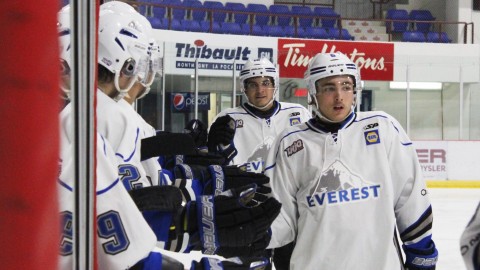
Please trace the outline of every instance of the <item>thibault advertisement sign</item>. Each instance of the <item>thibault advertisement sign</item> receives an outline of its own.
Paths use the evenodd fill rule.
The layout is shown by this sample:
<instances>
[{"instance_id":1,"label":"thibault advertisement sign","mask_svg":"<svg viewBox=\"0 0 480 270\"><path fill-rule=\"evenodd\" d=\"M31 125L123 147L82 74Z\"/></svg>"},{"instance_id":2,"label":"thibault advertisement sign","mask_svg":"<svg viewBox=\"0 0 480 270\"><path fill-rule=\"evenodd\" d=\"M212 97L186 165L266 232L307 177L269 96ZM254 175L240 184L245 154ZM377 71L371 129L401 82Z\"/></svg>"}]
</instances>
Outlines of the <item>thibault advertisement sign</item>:
<instances>
[{"instance_id":1,"label":"thibault advertisement sign","mask_svg":"<svg viewBox=\"0 0 480 270\"><path fill-rule=\"evenodd\" d=\"M359 67L362 80L385 81L389 81L393 80L394 68L394 43L366 42L354 42L332 41L318 40L278 39L278 63L280 71L280 77L285 78L303 78L306 69L310 59L314 57L317 53L331 53L340 52L346 55Z\"/></svg>"},{"instance_id":2,"label":"thibault advertisement sign","mask_svg":"<svg viewBox=\"0 0 480 270\"><path fill-rule=\"evenodd\" d=\"M271 61L276 63L276 55L275 46L262 46L260 47L256 44L249 44L248 42L236 43L231 43L228 45L222 45L217 43L211 38L206 40L200 39L192 40L189 42L182 42L166 43L166 54L170 56L166 59L170 62L165 64L166 71L176 74L193 74L197 64L199 75L222 76L232 76L235 67L237 76L247 60L265 57Z\"/></svg>"}]
</instances>

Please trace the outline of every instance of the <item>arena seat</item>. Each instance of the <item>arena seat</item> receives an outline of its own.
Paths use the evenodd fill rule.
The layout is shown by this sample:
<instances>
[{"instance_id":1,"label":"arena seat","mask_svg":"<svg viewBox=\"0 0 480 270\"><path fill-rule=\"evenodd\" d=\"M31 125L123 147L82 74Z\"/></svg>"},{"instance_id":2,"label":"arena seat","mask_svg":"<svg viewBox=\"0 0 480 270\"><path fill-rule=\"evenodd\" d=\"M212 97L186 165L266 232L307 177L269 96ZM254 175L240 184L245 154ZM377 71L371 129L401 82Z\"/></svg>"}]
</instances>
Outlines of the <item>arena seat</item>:
<instances>
[{"instance_id":1,"label":"arena seat","mask_svg":"<svg viewBox=\"0 0 480 270\"><path fill-rule=\"evenodd\" d=\"M452 40L448 37L447 33L443 32L439 33L440 32L428 32L426 38L428 39L425 41L435 43L451 43Z\"/></svg>"},{"instance_id":2,"label":"arena seat","mask_svg":"<svg viewBox=\"0 0 480 270\"><path fill-rule=\"evenodd\" d=\"M261 26L266 25L269 23L270 18L268 15L256 14L259 13L267 13L269 12L267 6L262 4L255 4L251 3L247 5L247 11L254 13L256 13L254 16L254 23Z\"/></svg>"},{"instance_id":3,"label":"arena seat","mask_svg":"<svg viewBox=\"0 0 480 270\"><path fill-rule=\"evenodd\" d=\"M204 1L203 3L203 7L207 8L212 10L213 11L208 11L208 19L212 18L216 22L223 22L225 21L227 16L227 12L225 12L225 8L222 2L216 1Z\"/></svg>"},{"instance_id":4,"label":"arena seat","mask_svg":"<svg viewBox=\"0 0 480 270\"><path fill-rule=\"evenodd\" d=\"M305 35L307 38L318 39L329 39L330 36L324 28L316 27L306 27L305 30Z\"/></svg>"},{"instance_id":5,"label":"arena seat","mask_svg":"<svg viewBox=\"0 0 480 270\"><path fill-rule=\"evenodd\" d=\"M310 7L304 6L292 6L291 10L294 15L301 16L306 16L313 15L313 13ZM313 18L306 18L298 17L297 19L298 25L300 25L302 27L311 27L313 24Z\"/></svg>"},{"instance_id":6,"label":"arena seat","mask_svg":"<svg viewBox=\"0 0 480 270\"><path fill-rule=\"evenodd\" d=\"M409 18L412 20L419 21L433 21L437 19L434 17L433 16L429 10L411 10L409 14ZM432 23L426 22L415 22L414 25L414 29L418 31L423 32L425 33L430 31L431 29Z\"/></svg>"},{"instance_id":7,"label":"arena seat","mask_svg":"<svg viewBox=\"0 0 480 270\"><path fill-rule=\"evenodd\" d=\"M271 23L275 25L284 26L290 25L291 23L291 16L289 7L287 5L275 4L274 4L269 6L269 11L272 13L277 14L272 17L271 18Z\"/></svg>"},{"instance_id":8,"label":"arena seat","mask_svg":"<svg viewBox=\"0 0 480 270\"><path fill-rule=\"evenodd\" d=\"M223 22L219 25L221 25L220 29L220 33L225 34L231 34L240 35L242 34L242 30L239 23L233 22Z\"/></svg>"},{"instance_id":9,"label":"arena seat","mask_svg":"<svg viewBox=\"0 0 480 270\"><path fill-rule=\"evenodd\" d=\"M242 12L246 12L248 11L244 4L235 2L226 2L225 5L225 9L230 11L232 12L229 12L230 21L240 24L243 24L247 22L249 15L246 13L235 13L239 11Z\"/></svg>"},{"instance_id":10,"label":"arena seat","mask_svg":"<svg viewBox=\"0 0 480 270\"><path fill-rule=\"evenodd\" d=\"M323 28L332 28L336 26L335 24L340 16L341 15L337 14L333 8L323 7L315 7L313 10L313 14L322 17L318 23L316 24L320 26L320 23ZM324 18L326 17L332 17L330 18Z\"/></svg>"},{"instance_id":11,"label":"arena seat","mask_svg":"<svg viewBox=\"0 0 480 270\"><path fill-rule=\"evenodd\" d=\"M391 22L389 21L386 22L387 33L401 33L408 30L408 25L409 15L407 10L401 9L389 9L388 11L387 9L386 19L396 20Z\"/></svg>"},{"instance_id":12,"label":"arena seat","mask_svg":"<svg viewBox=\"0 0 480 270\"><path fill-rule=\"evenodd\" d=\"M426 39L425 34L419 31L404 31L402 35L402 41L405 42L426 42Z\"/></svg>"}]
</instances>

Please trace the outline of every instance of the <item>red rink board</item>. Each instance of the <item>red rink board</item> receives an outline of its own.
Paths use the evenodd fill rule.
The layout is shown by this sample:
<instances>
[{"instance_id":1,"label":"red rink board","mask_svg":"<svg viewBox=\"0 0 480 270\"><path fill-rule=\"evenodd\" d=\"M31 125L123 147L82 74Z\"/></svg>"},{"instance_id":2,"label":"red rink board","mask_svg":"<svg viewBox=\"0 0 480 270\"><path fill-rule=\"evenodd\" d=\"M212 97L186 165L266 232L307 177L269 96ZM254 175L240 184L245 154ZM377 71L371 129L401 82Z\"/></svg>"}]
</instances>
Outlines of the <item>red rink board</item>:
<instances>
[{"instance_id":1,"label":"red rink board","mask_svg":"<svg viewBox=\"0 0 480 270\"><path fill-rule=\"evenodd\" d=\"M346 54L360 69L362 80L389 81L393 80L394 64L394 45L391 43L367 42L350 42L340 41L285 39L278 39L278 61L281 78L303 78L307 66L310 59L317 53L329 53L340 52Z\"/></svg>"}]
</instances>

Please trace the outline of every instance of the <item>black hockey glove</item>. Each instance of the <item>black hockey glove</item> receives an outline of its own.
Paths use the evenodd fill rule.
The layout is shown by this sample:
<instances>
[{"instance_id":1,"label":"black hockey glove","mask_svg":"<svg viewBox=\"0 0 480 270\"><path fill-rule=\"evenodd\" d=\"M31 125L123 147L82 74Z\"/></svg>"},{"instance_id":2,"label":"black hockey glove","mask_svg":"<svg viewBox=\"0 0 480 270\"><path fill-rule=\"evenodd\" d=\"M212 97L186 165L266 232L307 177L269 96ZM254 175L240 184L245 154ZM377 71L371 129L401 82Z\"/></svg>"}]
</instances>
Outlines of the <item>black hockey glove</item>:
<instances>
[{"instance_id":1,"label":"black hockey glove","mask_svg":"<svg viewBox=\"0 0 480 270\"><path fill-rule=\"evenodd\" d=\"M219 153L224 156L227 160L229 162L235 157L238 152L234 145L233 140L235 133L235 129L236 125L235 120L228 115L217 118L216 120L211 126L208 135L208 151L212 153Z\"/></svg>"},{"instance_id":2,"label":"black hockey glove","mask_svg":"<svg viewBox=\"0 0 480 270\"><path fill-rule=\"evenodd\" d=\"M194 261L191 266L190 270L211 270L215 269L222 270L262 270L267 268L269 261L265 258L260 257L256 258L244 258L236 257L221 261L221 260L215 258L207 257L203 257L200 262Z\"/></svg>"},{"instance_id":3,"label":"black hockey glove","mask_svg":"<svg viewBox=\"0 0 480 270\"><path fill-rule=\"evenodd\" d=\"M188 202L184 210L177 220L175 225L177 235L186 232L190 235L190 244L194 250L201 250L205 254L217 254L226 257L233 257L237 256L250 257L254 257L263 255L266 247L268 246L270 239L269 229L271 224L280 212L281 204L273 198L269 198L263 202L258 201L255 184L240 188L228 190L221 194L216 196L202 196L196 201Z\"/></svg>"},{"instance_id":4,"label":"black hockey glove","mask_svg":"<svg viewBox=\"0 0 480 270\"><path fill-rule=\"evenodd\" d=\"M438 259L438 252L432 240L428 247L423 249L409 247L405 245L402 246L405 253L406 257L405 265L407 270L435 270L436 266L436 263Z\"/></svg>"},{"instance_id":5,"label":"black hockey glove","mask_svg":"<svg viewBox=\"0 0 480 270\"><path fill-rule=\"evenodd\" d=\"M204 123L197 119L192 119L194 120L189 121L184 129L184 133L190 135L193 139L195 143L196 147L200 149L207 148L207 142L208 134L207 127Z\"/></svg>"},{"instance_id":6,"label":"black hockey glove","mask_svg":"<svg viewBox=\"0 0 480 270\"><path fill-rule=\"evenodd\" d=\"M174 167L179 164L186 164L206 166L213 165L222 165L226 164L226 160L222 155L213 153L207 153L197 150L193 154L168 156L163 157L161 164L162 168L167 169L165 170L173 171Z\"/></svg>"},{"instance_id":7,"label":"black hockey glove","mask_svg":"<svg viewBox=\"0 0 480 270\"><path fill-rule=\"evenodd\" d=\"M257 197L261 197L263 195L262 201L264 201L271 192L271 188L268 186L269 178L263 174L243 171L239 167L232 165L228 166L212 165L207 167L203 166L183 164L179 164L173 169L174 179L174 185L181 189L187 201L192 200L201 195L217 195L228 189L237 188L253 183L257 185L257 189L256 192L259 193Z\"/></svg>"}]
</instances>

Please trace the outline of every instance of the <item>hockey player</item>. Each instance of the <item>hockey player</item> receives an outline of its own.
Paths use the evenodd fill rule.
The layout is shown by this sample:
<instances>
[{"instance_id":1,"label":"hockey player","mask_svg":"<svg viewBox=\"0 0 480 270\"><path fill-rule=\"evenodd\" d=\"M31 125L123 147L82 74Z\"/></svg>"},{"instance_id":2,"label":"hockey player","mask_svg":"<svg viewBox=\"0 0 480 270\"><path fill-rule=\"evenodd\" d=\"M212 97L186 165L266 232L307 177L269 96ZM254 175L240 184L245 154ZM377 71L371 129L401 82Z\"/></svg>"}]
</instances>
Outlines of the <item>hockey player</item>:
<instances>
[{"instance_id":1,"label":"hockey player","mask_svg":"<svg viewBox=\"0 0 480 270\"><path fill-rule=\"evenodd\" d=\"M199 247L221 253L237 249L249 249L255 238L267 234L266 230L280 210L280 204L274 200L263 203L254 202L257 196L255 185L236 189L231 189L215 197L211 196L200 197L198 202L182 202L180 191L177 187L145 187L141 189L131 190L129 195L118 178L118 160L108 142L103 136L97 133L96 164L96 197L98 261L101 269L186 269L181 263L162 254L160 249L155 247L155 236L139 211L160 209L172 212L175 216L171 225L181 232L185 231L191 234L200 234ZM73 139L72 120L69 109L63 109L61 116L61 166L58 184L62 225L60 256L60 269L71 269L73 249L72 229L74 180ZM237 258L222 261L212 258L204 258L199 262L193 262L190 269L261 269L268 261L263 258L252 258L248 260ZM68 20L62 20L67 16L60 16L60 38L63 48L69 48ZM68 50L60 58L68 66L69 56ZM60 12L68 12L68 7ZM206 208L212 211L201 211ZM210 221L207 225L204 221Z\"/></svg>"},{"instance_id":2,"label":"hockey player","mask_svg":"<svg viewBox=\"0 0 480 270\"><path fill-rule=\"evenodd\" d=\"M308 120L311 116L306 108L298 104L279 102L274 100L279 88L279 76L276 67L266 58L247 61L240 73L241 90L247 99L245 103L235 108L226 109L218 114L209 130L208 147L210 152L229 151L220 146L225 145L234 147L238 152L230 164L240 165L247 171L262 172L264 168L264 161L273 142L280 132L287 127L299 124ZM229 124L233 118L234 124Z\"/></svg>"},{"instance_id":3,"label":"hockey player","mask_svg":"<svg viewBox=\"0 0 480 270\"><path fill-rule=\"evenodd\" d=\"M359 71L354 63L341 53L320 53L311 59L304 77L315 107L315 117L305 123L286 129L278 138L267 159L266 173L271 179L272 192L282 203L282 212L272 225L272 240L269 247L277 247L296 240L290 264L290 269L356 269L360 270L379 269L387 270L414 269L435 269L438 253L432 238L432 208L415 150L410 140L398 122L391 116L382 111L355 112L356 96L361 89ZM402 260L400 246L397 240L397 228L406 258Z\"/></svg>"},{"instance_id":4,"label":"hockey player","mask_svg":"<svg viewBox=\"0 0 480 270\"><path fill-rule=\"evenodd\" d=\"M148 51L149 37L143 24L142 17L138 12L131 13L127 10L123 13L118 10L108 9L104 7L109 4L108 2L100 6L99 30L98 39L98 80L97 107L97 131L110 142L119 160L119 174L125 187L129 190L151 185L150 181L146 178L146 173L141 163L140 150L140 135L142 128L136 121L136 116L125 112L117 102L123 98L134 84L138 77L144 78L147 76L146 72L138 67L148 67L149 59Z\"/></svg>"},{"instance_id":5,"label":"hockey player","mask_svg":"<svg viewBox=\"0 0 480 270\"><path fill-rule=\"evenodd\" d=\"M460 250L463 257L464 262L466 266L467 270L476 270L480 269L480 203L475 212L467 226L463 232L460 238Z\"/></svg>"},{"instance_id":6,"label":"hockey player","mask_svg":"<svg viewBox=\"0 0 480 270\"><path fill-rule=\"evenodd\" d=\"M237 152L231 163L242 166L246 171L259 172L264 171L264 162L275 138L286 128L306 121L312 117L307 109L299 104L275 101L275 97L279 88L279 76L276 67L266 58L247 61L240 73L241 92L245 95L247 102L235 108L223 110L210 127L208 141L209 151L218 151L225 152L234 151L230 148L236 148ZM290 244L276 250L274 254L275 267L280 270L287 264L293 246ZM235 129L228 125L232 118L235 123ZM220 145L229 145L225 149Z\"/></svg>"}]
</instances>

